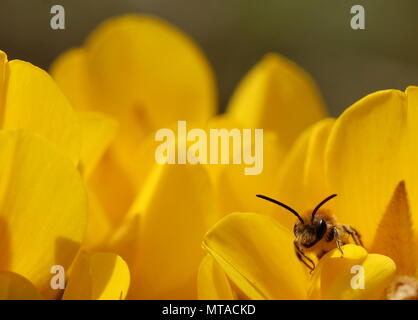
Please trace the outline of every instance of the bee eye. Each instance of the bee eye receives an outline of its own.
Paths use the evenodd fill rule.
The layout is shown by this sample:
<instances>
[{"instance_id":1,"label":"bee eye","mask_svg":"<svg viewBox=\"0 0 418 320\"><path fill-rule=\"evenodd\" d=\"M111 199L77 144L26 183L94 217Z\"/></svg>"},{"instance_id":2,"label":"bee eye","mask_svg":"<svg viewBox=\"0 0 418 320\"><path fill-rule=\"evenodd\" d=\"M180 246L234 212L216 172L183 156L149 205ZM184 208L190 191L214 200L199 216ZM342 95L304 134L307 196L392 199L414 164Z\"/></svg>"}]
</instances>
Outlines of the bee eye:
<instances>
[{"instance_id":1,"label":"bee eye","mask_svg":"<svg viewBox=\"0 0 418 320\"><path fill-rule=\"evenodd\" d=\"M317 229L316 228L316 233L317 239L321 239L324 235L327 229L327 226L325 221L321 219L319 223L319 225Z\"/></svg>"}]
</instances>

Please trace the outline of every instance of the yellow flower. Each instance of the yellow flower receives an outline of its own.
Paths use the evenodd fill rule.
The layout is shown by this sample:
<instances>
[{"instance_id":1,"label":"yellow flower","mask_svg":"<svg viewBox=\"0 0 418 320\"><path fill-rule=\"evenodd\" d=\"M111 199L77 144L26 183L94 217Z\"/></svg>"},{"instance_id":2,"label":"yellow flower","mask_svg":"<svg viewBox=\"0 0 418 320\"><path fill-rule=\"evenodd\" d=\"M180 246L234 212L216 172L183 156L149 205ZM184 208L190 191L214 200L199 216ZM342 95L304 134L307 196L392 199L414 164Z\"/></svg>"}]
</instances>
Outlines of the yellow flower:
<instances>
[{"instance_id":1,"label":"yellow flower","mask_svg":"<svg viewBox=\"0 0 418 320\"><path fill-rule=\"evenodd\" d=\"M361 247L350 245L343 246L344 254L344 259L338 250L333 250L322 258L313 275L314 281L310 282L308 271L295 256L293 245L294 236L272 218L261 214L249 213L232 213L219 222L215 226L206 236L203 244L209 255L204 259L213 259L217 274L223 272L227 277L215 279L208 286L206 278L212 277L213 271L208 272L201 267L198 281L199 297L207 299L226 299L225 290L221 291L217 288L226 287L236 295L252 299L301 299L326 298L331 299L354 298L357 294L359 298L378 298L384 285L388 285L395 269L394 263L386 256L369 254ZM364 267L366 290L352 290L350 280L354 276L350 272L353 265L360 265ZM233 287L228 283L232 281Z\"/></svg>"},{"instance_id":2,"label":"yellow flower","mask_svg":"<svg viewBox=\"0 0 418 320\"><path fill-rule=\"evenodd\" d=\"M410 87L404 92L389 90L376 92L365 97L346 110L337 120L329 119L321 121L305 131L297 140L288 154L281 169L277 194L280 200L301 212L311 210L319 200L332 193L338 194L333 203L327 204L340 223L352 225L358 230L362 237L366 251L362 248L351 245L343 247L345 258L341 259L337 249L323 257L310 280L292 252L292 230L294 217L278 206L275 220L259 214L238 213L228 216L218 223L205 237L204 246L216 264L217 272L223 271L241 293L250 298L268 298L285 299L298 298L351 299L372 299L383 298L395 274L418 277L416 247L418 239L415 232L418 220L416 159L418 159L417 142L418 88ZM365 290L353 290L350 285L350 268L358 263L365 268ZM205 278L213 276L202 266L199 278L201 296L215 298L224 293L213 290L216 285L207 286Z\"/></svg>"},{"instance_id":3,"label":"yellow flower","mask_svg":"<svg viewBox=\"0 0 418 320\"><path fill-rule=\"evenodd\" d=\"M200 122L205 121L216 112L216 99L213 75L208 63L201 52L188 37L168 24L156 18L143 16L127 15L104 22L89 37L82 48L73 49L58 58L51 69L52 75L73 104L81 109L100 111L112 116L120 123L116 138L94 178L99 199L116 224L122 220L136 194L138 181L134 180L132 173L138 166L137 159L134 155L142 139L154 130L165 127L176 119Z\"/></svg>"},{"instance_id":4,"label":"yellow flower","mask_svg":"<svg viewBox=\"0 0 418 320\"><path fill-rule=\"evenodd\" d=\"M222 214L226 214L234 211L251 211L273 213L262 203L255 198L254 194L261 193L274 194L277 181L277 171L282 164L284 155L288 152L289 147L303 130L310 125L325 117L325 109L318 90L308 74L292 62L283 57L276 54L267 54L258 64L254 66L238 85L229 103L225 114L211 122L209 126L233 128L264 128L264 166L262 174L251 176L243 175L243 166L229 166L219 169L216 176L212 175Z\"/></svg>"},{"instance_id":5,"label":"yellow flower","mask_svg":"<svg viewBox=\"0 0 418 320\"><path fill-rule=\"evenodd\" d=\"M0 299L30 299L55 298L61 293L51 288L50 281L52 277L51 270L53 266L60 266L69 271L80 248L85 232L88 213L88 200L84 182L76 166L94 167L93 160L100 156L92 150L87 157L82 145L88 141L83 139L78 117L65 97L47 73L29 63L18 60L8 61L5 53L0 50L0 112L1 116L0 145L0 249L2 253L0 261ZM104 287L111 288L103 276L99 283ZM101 146L100 139L96 137L95 142ZM120 297L121 282L117 289ZM71 279L75 284L77 279Z\"/></svg>"},{"instance_id":6,"label":"yellow flower","mask_svg":"<svg viewBox=\"0 0 418 320\"><path fill-rule=\"evenodd\" d=\"M312 81L305 72L286 59L274 54L268 55L250 71L237 88L225 115L216 117L216 95L213 73L204 55L188 37L167 23L151 16L129 15L107 20L91 34L81 48L72 49L58 58L51 68L51 73L74 106L81 109L99 111L114 117L119 123L119 129L113 143L88 182L96 207L98 225L91 229L101 234L100 238L87 235L89 248L114 250L126 260L130 268L132 279L128 298L154 298L167 299L196 298L196 274L203 256L200 244L205 232L224 214L247 207L261 208L259 204L250 197L256 189L271 190L281 158L301 130L324 117L323 103ZM242 177L242 167L207 165L157 165L154 156L156 144L154 137L155 130L175 126L178 120L186 120L190 126L207 129L216 127L229 128L265 128L265 170L258 177ZM241 195L235 191L237 182L243 189ZM110 241L106 241L107 235L111 235ZM224 197L231 191L231 197ZM300 109L296 114L295 106Z\"/></svg>"}]
</instances>

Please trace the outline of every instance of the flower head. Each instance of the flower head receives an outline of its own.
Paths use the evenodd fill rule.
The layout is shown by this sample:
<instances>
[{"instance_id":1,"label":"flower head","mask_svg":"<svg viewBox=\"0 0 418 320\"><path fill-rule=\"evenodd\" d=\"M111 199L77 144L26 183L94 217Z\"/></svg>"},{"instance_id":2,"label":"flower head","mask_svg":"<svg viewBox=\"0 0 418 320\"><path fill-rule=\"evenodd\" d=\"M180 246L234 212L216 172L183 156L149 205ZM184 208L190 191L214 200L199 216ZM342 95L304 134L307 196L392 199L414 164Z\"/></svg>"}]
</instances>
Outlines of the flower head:
<instances>
[{"instance_id":1,"label":"flower head","mask_svg":"<svg viewBox=\"0 0 418 320\"><path fill-rule=\"evenodd\" d=\"M94 167L94 160L99 156L95 148L86 152L85 146L90 143L101 145L101 139L95 134L87 140L82 133L83 124L62 92L47 73L29 63L18 60L8 61L6 54L0 51L0 112L1 116L0 145L1 160L0 178L0 246L2 254L0 261L1 278L0 284L1 297L5 299L28 299L57 298L61 293L51 287L51 270L57 265L67 272L74 262L82 244L89 214L87 192L79 167ZM77 282L69 271L64 276L64 281L69 274L73 283ZM108 288L107 279L102 279L102 287ZM127 284L119 284L123 287Z\"/></svg>"},{"instance_id":2,"label":"flower head","mask_svg":"<svg viewBox=\"0 0 418 320\"><path fill-rule=\"evenodd\" d=\"M213 72L201 51L185 34L160 19L138 15L129 15L111 19L99 26L88 38L82 47L70 50L57 59L50 70L54 78L76 108L98 111L114 118L119 124L116 136L88 182L92 197L101 209L95 210L101 237L97 238L88 231L89 248L109 250L120 254L128 263L132 277L128 298L196 298L196 274L204 254L199 246L204 234L219 218L232 211L247 207L260 207L259 203L250 197L258 187L271 189L280 160L300 131L324 116L323 104L317 89L308 75L293 63L278 55L270 54L252 69L239 85L224 115L216 116L216 95ZM260 176L243 177L241 166L190 164L169 166L156 163L154 155L156 147L154 136L157 129L170 127L185 119L191 126L209 130L213 128L266 128L264 170ZM242 195L235 192L237 182L242 188ZM279 125L273 123L272 118L284 119ZM301 109L297 114L294 108L295 104Z\"/></svg>"},{"instance_id":3,"label":"flower head","mask_svg":"<svg viewBox=\"0 0 418 320\"><path fill-rule=\"evenodd\" d=\"M343 247L344 257L335 249L322 257L312 277L308 277L303 268L292 252L292 228L296 218L278 207L275 221L261 214L237 213L226 217L207 234L203 243L206 250L241 293L251 298L276 298L375 299L384 297L395 274L417 277L416 249L417 236L414 232L418 209L416 205L416 169L414 163L416 156L416 126L417 88L411 86L404 92L393 90L376 92L362 99L349 108L337 120L329 119L321 121L305 131L298 139L286 157L281 170L276 198L301 212L312 209L319 200L331 193L337 193L338 197L329 206L337 221L355 227L361 235L365 248L349 245ZM361 265L365 271L365 290L354 290L350 281L354 275L349 272L354 265Z\"/></svg>"}]
</instances>

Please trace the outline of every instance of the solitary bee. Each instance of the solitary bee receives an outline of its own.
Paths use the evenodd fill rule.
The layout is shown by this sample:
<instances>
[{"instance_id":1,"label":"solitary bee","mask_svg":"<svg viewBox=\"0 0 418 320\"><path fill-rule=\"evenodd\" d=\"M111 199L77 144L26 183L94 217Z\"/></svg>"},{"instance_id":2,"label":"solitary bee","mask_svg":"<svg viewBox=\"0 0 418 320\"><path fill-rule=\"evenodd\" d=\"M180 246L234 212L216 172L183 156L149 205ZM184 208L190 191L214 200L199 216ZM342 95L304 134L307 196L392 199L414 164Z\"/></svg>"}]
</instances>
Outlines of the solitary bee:
<instances>
[{"instance_id":1,"label":"solitary bee","mask_svg":"<svg viewBox=\"0 0 418 320\"><path fill-rule=\"evenodd\" d=\"M351 236L355 244L363 246L360 235L352 226L337 223L334 217L330 215L324 210L320 208L328 201L338 195L334 194L321 201L310 214L308 213L302 217L292 208L278 201L263 195L257 195L257 197L264 199L279 205L293 213L298 219L293 229L295 237L294 244L296 256L304 265L310 269L310 274L315 268L315 262L304 253L314 253L319 259L328 252L333 249L338 248L343 257L342 245L348 244Z\"/></svg>"}]
</instances>

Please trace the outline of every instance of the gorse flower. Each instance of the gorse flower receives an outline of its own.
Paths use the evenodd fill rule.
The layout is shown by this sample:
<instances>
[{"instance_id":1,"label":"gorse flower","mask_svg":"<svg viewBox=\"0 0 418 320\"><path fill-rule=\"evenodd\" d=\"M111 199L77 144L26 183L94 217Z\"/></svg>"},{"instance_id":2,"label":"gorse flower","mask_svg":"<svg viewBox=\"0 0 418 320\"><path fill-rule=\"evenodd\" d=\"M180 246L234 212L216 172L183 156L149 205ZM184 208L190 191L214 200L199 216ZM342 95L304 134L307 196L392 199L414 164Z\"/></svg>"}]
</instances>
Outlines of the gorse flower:
<instances>
[{"instance_id":1,"label":"gorse flower","mask_svg":"<svg viewBox=\"0 0 418 320\"><path fill-rule=\"evenodd\" d=\"M138 182L132 172L138 165L138 160L135 155L139 143L149 133L178 119L199 122L205 121L216 112L215 95L213 75L205 58L198 48L184 35L169 25L155 18L147 17L126 16L121 18L112 19L102 24L86 41L84 47L71 50L58 59L52 66L51 72L56 81L72 102L78 109L101 111L113 116L120 124L116 137L97 174L98 196L114 222L120 222L136 194ZM118 179L113 179L112 175L116 175Z\"/></svg>"},{"instance_id":2,"label":"gorse flower","mask_svg":"<svg viewBox=\"0 0 418 320\"><path fill-rule=\"evenodd\" d=\"M381 91L368 95L349 108L336 120L328 119L319 122L307 130L299 137L286 157L281 169L276 197L300 212L311 210L319 200L332 193L337 193L338 197L327 205L339 222L354 226L361 234L365 249L358 246L348 245L343 247L344 257L335 249L324 256L310 278L294 255L292 246L294 217L278 206L276 220L261 214L249 213L235 213L226 217L210 230L203 243L209 255L206 259L206 264L212 264L211 269L203 265L200 270L199 290L203 298L232 297L231 281L237 291L249 298L287 299L292 298L333 299L374 299L385 298L395 276L418 277L416 247L418 238L415 232L418 218L416 174L417 142L416 136L418 101L418 87L410 87L404 92L393 90ZM351 286L351 268L356 265L363 265L365 289L360 290ZM215 271L218 275L211 285L205 279L214 278ZM220 292L214 288L224 288ZM222 283L217 286L215 280Z\"/></svg>"},{"instance_id":3,"label":"gorse flower","mask_svg":"<svg viewBox=\"0 0 418 320\"><path fill-rule=\"evenodd\" d=\"M269 53L252 68L238 85L224 113L217 115L217 96L214 75L206 58L194 42L175 27L154 17L128 15L107 20L90 34L83 46L64 53L52 64L50 76L39 68L19 60L9 61L0 50L0 265L0 298L9 299L195 299L366 299L407 297L398 287L418 277L416 250L418 238L415 232L418 221L418 174L414 164L418 161L418 143L415 135L418 119L418 88L411 87L405 92L391 90L374 93L357 102L336 119L327 118L321 97L311 78L300 68L280 55ZM176 128L178 121L187 121L188 128L199 128L206 132L214 128L263 129L263 172L257 176L244 175L243 164L160 164L155 160L156 141L155 134L160 128ZM287 212L255 197L259 193L274 197L301 212L309 211L321 200L333 193L339 194L326 208L339 222L354 226L362 236L364 248L350 244L343 246L344 257L335 249L321 257L312 276L294 254L292 230L295 218ZM352 287L353 266L364 268L365 289L358 290ZM56 267L65 269L65 289L57 289L60 279L53 271ZM242 148L253 148L253 143Z\"/></svg>"},{"instance_id":4,"label":"gorse flower","mask_svg":"<svg viewBox=\"0 0 418 320\"><path fill-rule=\"evenodd\" d=\"M119 123L118 132L108 151L89 181L89 187L101 208L100 224L91 229L89 248L115 249L127 259L133 277L130 292L130 298L175 297L191 297L195 287L195 274L202 255L199 244L203 235L212 222L213 210L212 192L206 172L200 166L156 167L152 148L147 148L144 138L158 128L164 127L178 119L199 122L205 121L215 113L215 102L213 77L204 56L187 37L167 24L155 18L129 16L108 21L98 28L89 38L83 48L71 50L58 59L52 68L52 74L71 101L80 109L102 111L114 117Z\"/></svg>"},{"instance_id":5,"label":"gorse flower","mask_svg":"<svg viewBox=\"0 0 418 320\"><path fill-rule=\"evenodd\" d=\"M257 210L263 207L253 199L253 193L273 190L276 173L284 154L302 130L324 117L323 103L312 81L306 73L287 59L274 54L268 55L250 71L236 89L225 114L218 116L213 72L203 54L187 36L170 25L156 18L137 15L129 15L107 20L92 33L81 48L72 49L57 59L51 69L51 74L66 95L77 109L102 112L119 122L116 136L98 166L87 181L88 189L100 208L94 212L96 224L87 233L87 249L108 250L120 254L128 264L132 278L128 298L159 299L197 298L196 281L197 272L204 255L200 242L209 228L224 215L237 210ZM188 126L208 130L212 128L264 128L264 172L257 176L244 176L241 165L160 165L156 163L154 155L157 144L154 138L156 129L176 127L178 120L187 120Z\"/></svg>"},{"instance_id":6,"label":"gorse flower","mask_svg":"<svg viewBox=\"0 0 418 320\"><path fill-rule=\"evenodd\" d=\"M87 223L88 209L88 199L82 176L77 169L78 165L91 166L90 160L96 157L93 145L102 143L97 139L89 139L92 143L88 158L83 150L82 143L87 144L88 139L83 139L79 115L75 113L66 98L46 72L28 63L18 60L8 61L6 54L0 51L0 102L1 118L0 143L1 162L0 177L0 247L2 252L0 262L0 293L2 299L24 299L53 298L58 296L61 292L52 289L50 283L52 266L61 266L67 272L74 261L82 243ZM108 272L107 277L97 278L98 274L93 274L88 277L95 286L101 286L101 291L90 297L99 298L102 291L109 293L108 280L112 278L111 270L120 277L129 279L129 273L125 266L113 266L121 258L109 253L107 265L103 264L103 270ZM106 297L119 298L122 290L125 296L130 280L127 284L122 282L113 288L117 293ZM77 271L65 273L70 278L76 275ZM78 280L74 277L68 281L75 284ZM89 254L94 260L96 254Z\"/></svg>"}]
</instances>

